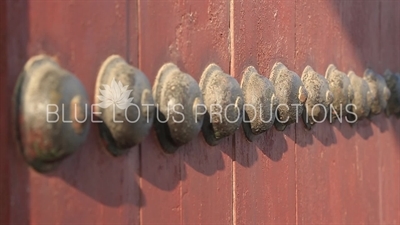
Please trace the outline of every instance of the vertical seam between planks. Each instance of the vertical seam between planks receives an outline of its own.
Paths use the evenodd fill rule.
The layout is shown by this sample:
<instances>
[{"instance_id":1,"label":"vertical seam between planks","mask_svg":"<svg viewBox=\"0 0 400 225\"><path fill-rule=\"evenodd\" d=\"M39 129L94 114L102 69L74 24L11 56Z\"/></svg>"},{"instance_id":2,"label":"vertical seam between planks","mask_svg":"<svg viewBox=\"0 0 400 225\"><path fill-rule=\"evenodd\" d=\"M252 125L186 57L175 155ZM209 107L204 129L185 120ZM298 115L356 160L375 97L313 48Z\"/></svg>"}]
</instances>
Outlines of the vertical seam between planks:
<instances>
[{"instance_id":1,"label":"vertical seam between planks","mask_svg":"<svg viewBox=\"0 0 400 225\"><path fill-rule=\"evenodd\" d=\"M392 69L400 70L400 44L398 44L397 47L398 48L397 51L398 52L396 58L398 59L395 62L395 68ZM400 2L398 1L397 0L395 7L398 9L395 11L399 12L400 10ZM398 37L400 37L400 28L399 26L395 26L397 27L397 35L396 33L394 34ZM400 16L398 16L397 21L400 25Z\"/></svg>"},{"instance_id":2,"label":"vertical seam between planks","mask_svg":"<svg viewBox=\"0 0 400 225\"><path fill-rule=\"evenodd\" d=\"M137 6L137 28L138 32L137 37L137 53L138 67L140 68L142 67L142 63L141 54L140 54L142 50L141 43L142 26L141 23L141 0L137 0L136 2Z\"/></svg>"},{"instance_id":3,"label":"vertical seam between planks","mask_svg":"<svg viewBox=\"0 0 400 225\"><path fill-rule=\"evenodd\" d=\"M178 182L179 188L179 192L180 200L179 202L180 224L184 224L183 219L183 183L182 185L183 179L182 174L183 169L181 169L185 166L183 158L184 151L178 151L179 161L179 184Z\"/></svg>"},{"instance_id":4,"label":"vertical seam between planks","mask_svg":"<svg viewBox=\"0 0 400 225\"><path fill-rule=\"evenodd\" d=\"M0 3L0 7L5 7L1 10L2 12L0 26L0 34L5 36L0 37L0 48L2 51L0 57L0 65L5 73L0 76L0 83L8 85L10 84L11 77L9 69L9 41L9 15L8 13L12 10L9 10L9 1L4 0ZM0 179L2 183L0 185L0 189L4 195L4 197L1 197L0 203L2 211L0 214L0 223L11 223L11 189L11 169L10 171L11 165L7 159L10 159L8 151L5 151L5 148L2 148L0 155L3 157L1 161L2 165L5 170L1 172ZM13 137L12 134L7 134L5 131L5 136L3 144L8 148L11 146L14 139L6 137ZM8 92L4 87L0 92L1 94L0 101L7 103ZM11 122L5 118L0 118L1 122L8 125L14 126L13 122ZM10 110L5 110L4 106L0 112L6 114L7 116L10 115Z\"/></svg>"},{"instance_id":5,"label":"vertical seam between planks","mask_svg":"<svg viewBox=\"0 0 400 225\"><path fill-rule=\"evenodd\" d=\"M126 53L125 53L128 63L130 63L130 53L129 55L130 49L130 38L129 40L130 34L130 3L129 1L131 0L126 0Z\"/></svg>"},{"instance_id":6,"label":"vertical seam between planks","mask_svg":"<svg viewBox=\"0 0 400 225\"><path fill-rule=\"evenodd\" d=\"M342 0L340 3L339 9L340 23L340 29L339 31L341 39L340 42L340 58L339 56L340 66L344 67L343 66L343 46L344 40L343 42L344 36L343 32L344 26L344 21L343 14L342 16L343 10L344 0Z\"/></svg>"},{"instance_id":7,"label":"vertical seam between planks","mask_svg":"<svg viewBox=\"0 0 400 225\"><path fill-rule=\"evenodd\" d=\"M143 161L142 154L142 144L139 144L139 161L138 159L139 165L138 173L139 189L139 209L138 222L140 225L142 224L143 206L142 208L143 201L143 197L141 193L143 191L141 191L143 187L142 170ZM137 35L136 49L137 51L137 65L140 69L141 67L141 60L140 56L141 50L140 44L141 32L141 17L140 4L140 0L136 0L136 6L137 14L136 19L137 25L136 23ZM131 0L127 0L128 2Z\"/></svg>"},{"instance_id":8,"label":"vertical seam between planks","mask_svg":"<svg viewBox=\"0 0 400 225\"><path fill-rule=\"evenodd\" d=\"M379 219L379 223L382 224L384 223L383 213L383 209L382 184L382 169L381 165L383 165L381 151L379 151L378 172L378 201L379 207L378 211ZM382 52L383 54L381 41L382 29L381 25L382 23L382 15L381 11L382 9L382 1L379 1L378 12L378 34L379 32L378 39L379 59L379 64L383 69L384 70L382 62L383 62L382 57ZM378 141L379 143L381 139L379 137Z\"/></svg>"},{"instance_id":9,"label":"vertical seam between planks","mask_svg":"<svg viewBox=\"0 0 400 225\"><path fill-rule=\"evenodd\" d=\"M295 177L295 221L296 225L298 225L299 224L298 219L298 177L297 152L297 123L295 123L294 139L294 161L295 167L294 169ZM296 55L297 49L297 5L298 1L296 0L295 0L295 4L294 8L295 8L294 28L294 50L295 48L293 55L294 53L294 68L297 68L297 53Z\"/></svg>"},{"instance_id":10,"label":"vertical seam between planks","mask_svg":"<svg viewBox=\"0 0 400 225\"><path fill-rule=\"evenodd\" d=\"M142 224L142 212L143 198L141 193L142 185L142 146L140 143L139 148L139 155L138 153L139 158L138 163L139 161L139 169L138 173L139 177L138 176L139 184L139 200L138 198L139 204L139 211L138 220L139 224Z\"/></svg>"},{"instance_id":11,"label":"vertical seam between planks","mask_svg":"<svg viewBox=\"0 0 400 225\"><path fill-rule=\"evenodd\" d=\"M232 166L231 173L232 179L231 177L232 191L232 202L231 200L232 208L232 213L231 211L232 219L232 225L236 225L236 171L235 164L236 156L235 158L236 152L236 143L235 145L236 138L236 134L234 134L232 140ZM229 62L229 67L230 73L231 75L234 71L234 65L233 61L234 53L234 0L230 0L229 11L229 49L230 53Z\"/></svg>"},{"instance_id":12,"label":"vertical seam between planks","mask_svg":"<svg viewBox=\"0 0 400 225\"><path fill-rule=\"evenodd\" d=\"M381 24L382 19L381 17L382 3L383 2L379 1L378 10L378 41L379 57L378 65L382 65L382 52L381 37L382 33Z\"/></svg>"}]
</instances>

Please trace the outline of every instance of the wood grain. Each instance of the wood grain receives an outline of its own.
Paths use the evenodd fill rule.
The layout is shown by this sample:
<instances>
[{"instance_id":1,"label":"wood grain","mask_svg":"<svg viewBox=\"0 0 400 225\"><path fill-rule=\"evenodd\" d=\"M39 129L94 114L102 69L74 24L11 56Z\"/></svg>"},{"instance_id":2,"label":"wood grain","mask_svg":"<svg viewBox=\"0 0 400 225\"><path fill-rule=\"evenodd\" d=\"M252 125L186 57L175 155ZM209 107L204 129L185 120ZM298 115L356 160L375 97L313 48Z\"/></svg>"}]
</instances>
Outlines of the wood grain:
<instances>
[{"instance_id":1,"label":"wood grain","mask_svg":"<svg viewBox=\"0 0 400 225\"><path fill-rule=\"evenodd\" d=\"M235 135L234 189L234 211L235 219L234 224L292 224L296 223L295 174L295 159L294 150L295 124L288 127L284 132L279 132L273 128L262 134L252 143L247 141L242 130ZM279 1L266 0L262 1L232 1L233 7L233 42L231 71L240 83L243 70L250 65L256 67L263 76L269 77L272 66L279 61L283 63L292 70L294 66L295 35L295 6L294 1Z\"/></svg>"},{"instance_id":2,"label":"wood grain","mask_svg":"<svg viewBox=\"0 0 400 225\"><path fill-rule=\"evenodd\" d=\"M113 157L105 151L100 143L97 127L92 125L88 139L82 148L69 158L65 159L57 170L48 174L40 174L30 169L21 159L19 155L11 158L19 163L10 163L11 195L11 210L10 221L14 224L25 224L29 223L40 224L102 223L137 223L139 219L139 203L140 189L135 177L139 168L138 149L133 147L128 155L118 158ZM19 46L26 50L26 58L38 54L47 54L55 58L62 66L75 74L82 81L89 95L93 100L94 85L100 65L110 54L118 54L127 58L127 8L126 1L82 1L78 0L70 1L32 1L27 2L27 9L26 46ZM22 66L19 62L17 69L21 70ZM20 207L27 212L22 211L22 217ZM19 72L11 74L16 76ZM12 7L16 7L13 2Z\"/></svg>"},{"instance_id":3,"label":"wood grain","mask_svg":"<svg viewBox=\"0 0 400 225\"><path fill-rule=\"evenodd\" d=\"M306 130L302 121L296 125L296 146L297 202L298 224L322 224L328 222L335 224L344 224L343 211L344 201L341 197L341 192L343 188L340 181L342 172L347 168L343 167L347 162L342 157L345 150L347 156L354 146L350 144L352 138L342 138L339 129L351 129L348 124L341 124L335 123L337 129L327 121L319 124L315 124L310 131ZM340 9L341 1L296 1L296 50L295 64L296 71L300 77L304 69L307 65L311 66L314 70L323 76L329 64L334 64L341 70L341 43L342 37L346 31L341 27L341 14Z\"/></svg>"},{"instance_id":4,"label":"wood grain","mask_svg":"<svg viewBox=\"0 0 400 225\"><path fill-rule=\"evenodd\" d=\"M227 224L232 222L232 161L230 157L232 153L232 138L225 138L218 146L212 147L208 146L201 135L185 146L181 147L175 154L169 155L163 153L153 132L147 140L141 145L142 161L142 188L146 197L146 205L142 209L142 224L185 224L192 223L205 224L214 223ZM229 72L229 2L223 1L140 1L140 34L139 43L140 67L153 82L159 68L165 63L170 62L176 63L182 71L189 74L198 81L203 71L207 65L213 62L219 65L225 72Z\"/></svg>"}]
</instances>

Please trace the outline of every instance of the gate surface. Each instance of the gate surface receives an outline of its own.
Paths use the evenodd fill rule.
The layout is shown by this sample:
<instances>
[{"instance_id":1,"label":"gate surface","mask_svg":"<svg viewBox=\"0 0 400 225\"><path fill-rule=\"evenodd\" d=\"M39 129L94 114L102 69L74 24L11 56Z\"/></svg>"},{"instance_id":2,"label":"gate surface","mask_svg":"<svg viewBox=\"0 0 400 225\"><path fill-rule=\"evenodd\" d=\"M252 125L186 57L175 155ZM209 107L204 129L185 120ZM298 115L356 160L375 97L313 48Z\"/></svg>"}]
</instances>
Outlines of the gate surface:
<instances>
[{"instance_id":1,"label":"gate surface","mask_svg":"<svg viewBox=\"0 0 400 225\"><path fill-rule=\"evenodd\" d=\"M368 66L381 74L387 69L400 72L400 0L374 0L370 1L350 0L217 0L160 0L156 1L136 0L5 0L0 2L0 50L1 82L0 185L0 221L8 224L279 224L400 224L400 120L380 114L369 120L365 119L352 126L346 123L316 124L310 132L305 130L303 124L292 124L282 133L272 128L252 143L247 141L241 129L215 147L208 146L201 135L172 155L163 154L153 130L141 145L121 157L113 157L105 151L99 139L98 126L92 125L87 141L76 153L64 160L54 172L42 175L29 168L18 152L13 138L10 107L13 89L18 75L28 58L39 53L45 53L56 58L62 66L79 76L92 100L97 73L102 62L111 54L120 54L131 64L141 69L153 83L158 70L165 62L173 62L198 81L204 68L213 62L240 81L243 69L251 65L256 67L260 73L268 77L274 63L280 61L300 75L307 64L323 75L328 65L333 63L342 71L354 70L360 77Z\"/></svg>"}]
</instances>

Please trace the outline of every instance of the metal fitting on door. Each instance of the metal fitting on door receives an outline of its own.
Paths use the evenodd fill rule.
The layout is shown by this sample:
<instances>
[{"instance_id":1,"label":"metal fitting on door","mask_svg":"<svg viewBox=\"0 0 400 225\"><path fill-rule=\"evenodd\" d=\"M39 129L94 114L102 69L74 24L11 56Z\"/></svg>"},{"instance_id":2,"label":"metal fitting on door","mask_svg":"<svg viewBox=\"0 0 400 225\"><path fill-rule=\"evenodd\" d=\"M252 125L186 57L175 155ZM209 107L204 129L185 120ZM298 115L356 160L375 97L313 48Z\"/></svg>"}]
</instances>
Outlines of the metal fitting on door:
<instances>
[{"instance_id":1,"label":"metal fitting on door","mask_svg":"<svg viewBox=\"0 0 400 225\"><path fill-rule=\"evenodd\" d=\"M153 88L153 97L156 103L157 108L155 126L158 139L163 149L168 153L173 153L181 146L192 140L200 131L203 122L205 109L198 108L199 105L203 105L203 98L197 82L189 75L181 71L177 66L172 63L167 63L161 67L157 75Z\"/></svg>"},{"instance_id":2,"label":"metal fitting on door","mask_svg":"<svg viewBox=\"0 0 400 225\"><path fill-rule=\"evenodd\" d=\"M354 97L352 103L352 114L348 114L348 118L349 117L351 121L353 121L366 117L368 117L370 113L370 106L372 102L372 95L369 88L368 84L363 78L359 77L352 71L351 70L348 74L349 79L354 91Z\"/></svg>"},{"instance_id":3,"label":"metal fitting on door","mask_svg":"<svg viewBox=\"0 0 400 225\"><path fill-rule=\"evenodd\" d=\"M244 109L245 113L243 121L243 128L246 138L251 142L255 136L260 134L266 131L272 127L275 120L275 116L276 108L278 105L278 100L275 96L275 89L272 83L265 77L260 75L257 71L253 66L249 66L244 70L241 83L241 87L243 92L244 100Z\"/></svg>"},{"instance_id":4,"label":"metal fitting on door","mask_svg":"<svg viewBox=\"0 0 400 225\"><path fill-rule=\"evenodd\" d=\"M345 73L340 71L332 64L328 66L325 76L329 84L329 91L333 94L333 98L332 107L329 112L332 118L337 118L341 119L347 115L347 111L350 110L350 105L353 100L354 96L354 91L352 86L351 86L349 77Z\"/></svg>"},{"instance_id":5,"label":"metal fitting on door","mask_svg":"<svg viewBox=\"0 0 400 225\"><path fill-rule=\"evenodd\" d=\"M282 63L278 62L273 66L270 77L271 82L275 85L275 95L278 99L279 103L277 110L278 114L275 120L274 124L277 130L282 131L290 124L298 121L298 117L303 114L303 106L307 99L308 95L307 91L304 86L299 76L294 72L290 70Z\"/></svg>"},{"instance_id":6,"label":"metal fitting on door","mask_svg":"<svg viewBox=\"0 0 400 225\"><path fill-rule=\"evenodd\" d=\"M16 85L14 96L14 103L16 131L17 139L19 147L26 161L36 170L40 172L45 172L51 170L57 166L62 159L76 151L86 138L89 128L88 116L90 113L87 94L81 82L73 75L69 72L63 69L50 57L44 55L40 55L31 58L25 65Z\"/></svg>"},{"instance_id":7,"label":"metal fitting on door","mask_svg":"<svg viewBox=\"0 0 400 225\"><path fill-rule=\"evenodd\" d=\"M366 69L364 73L364 78L368 84L372 98L371 109L371 114L376 114L374 115L381 113L381 111L386 109L387 105L387 101L389 100L390 96L390 91L387 87L385 79L381 76L377 74L372 70L370 69Z\"/></svg>"},{"instance_id":8,"label":"metal fitting on door","mask_svg":"<svg viewBox=\"0 0 400 225\"><path fill-rule=\"evenodd\" d=\"M102 65L97 78L95 93L95 114L103 120L100 124L100 135L107 149L112 155L116 156L128 151L132 147L140 143L149 132L154 118L154 103L151 92L151 86L145 74L138 69L129 65L124 59L116 55L107 58Z\"/></svg>"},{"instance_id":9,"label":"metal fitting on door","mask_svg":"<svg viewBox=\"0 0 400 225\"><path fill-rule=\"evenodd\" d=\"M303 112L303 121L307 129L311 129L311 126L317 121L322 121L326 119L328 114L330 105L333 101L333 95L330 91L328 82L323 76L319 74L310 66L306 66L302 74L301 79L308 93L308 97L305 103L305 112Z\"/></svg>"},{"instance_id":10,"label":"metal fitting on door","mask_svg":"<svg viewBox=\"0 0 400 225\"><path fill-rule=\"evenodd\" d=\"M391 93L390 97L389 98L387 107L385 111L388 116L392 114L394 114L400 117L400 74L395 74L390 71L391 70L386 70L384 74L384 76L387 86Z\"/></svg>"},{"instance_id":11,"label":"metal fitting on door","mask_svg":"<svg viewBox=\"0 0 400 225\"><path fill-rule=\"evenodd\" d=\"M239 128L242 121L243 94L239 84L233 77L223 72L221 68L215 64L210 64L203 72L200 82L200 88L203 94L204 101L207 111L204 123L202 128L203 134L207 143L212 146L217 145L219 140L223 138L231 135Z\"/></svg>"}]
</instances>

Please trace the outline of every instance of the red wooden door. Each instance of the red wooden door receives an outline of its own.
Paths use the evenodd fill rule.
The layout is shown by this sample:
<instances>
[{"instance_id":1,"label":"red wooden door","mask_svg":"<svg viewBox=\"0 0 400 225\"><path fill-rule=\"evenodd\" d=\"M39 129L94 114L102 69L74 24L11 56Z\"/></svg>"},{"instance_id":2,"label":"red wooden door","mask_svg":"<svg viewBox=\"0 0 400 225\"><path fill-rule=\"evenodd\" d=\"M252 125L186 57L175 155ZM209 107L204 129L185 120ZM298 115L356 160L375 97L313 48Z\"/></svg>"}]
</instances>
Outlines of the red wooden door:
<instances>
[{"instance_id":1,"label":"red wooden door","mask_svg":"<svg viewBox=\"0 0 400 225\"><path fill-rule=\"evenodd\" d=\"M280 61L300 75L307 64L323 75L328 65L333 63L342 71L354 70L360 77L367 66L382 74L386 68L400 72L400 2L395 0L309 0L305 1L285 0L233 0L229 1L169 0L148 1L144 0L48 0L0 0L0 64L1 68L0 147L0 223L11 224L290 224L400 224L400 120L380 114L369 120L365 119L354 125L327 122L315 125L311 131L305 130L302 123L292 124L283 132L271 129L251 143L246 140L241 129L214 147L207 145L201 134L173 154L163 154L154 131L142 143L120 157L113 157L102 146L97 125L93 124L86 142L76 153L65 159L55 171L43 174L34 171L26 164L17 150L12 131L14 125L10 119L13 88L25 62L33 55L44 53L56 58L62 66L77 75L93 100L96 77L101 64L109 55L120 54L131 64L141 69L153 83L158 70L165 62L173 62L198 81L204 68L213 62L240 81L243 69L251 65L268 78L273 64Z\"/></svg>"}]
</instances>

